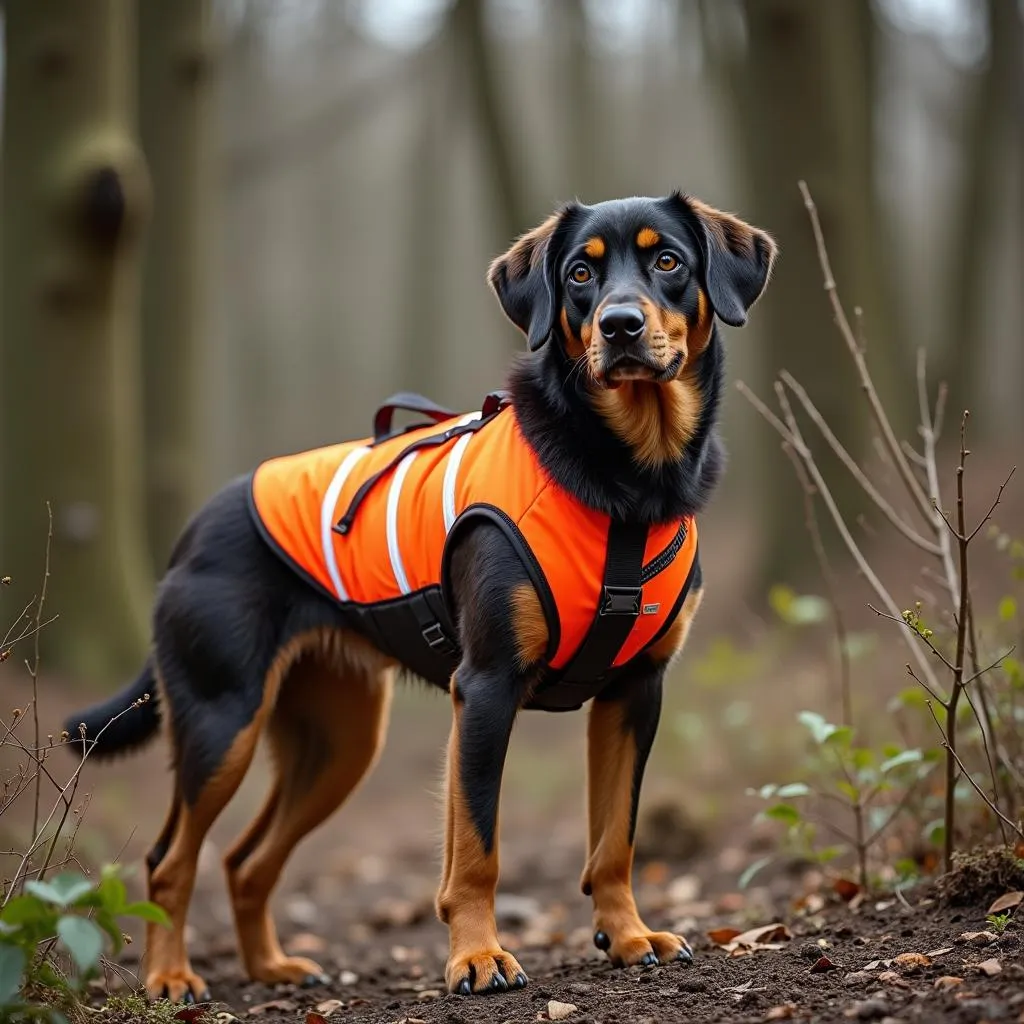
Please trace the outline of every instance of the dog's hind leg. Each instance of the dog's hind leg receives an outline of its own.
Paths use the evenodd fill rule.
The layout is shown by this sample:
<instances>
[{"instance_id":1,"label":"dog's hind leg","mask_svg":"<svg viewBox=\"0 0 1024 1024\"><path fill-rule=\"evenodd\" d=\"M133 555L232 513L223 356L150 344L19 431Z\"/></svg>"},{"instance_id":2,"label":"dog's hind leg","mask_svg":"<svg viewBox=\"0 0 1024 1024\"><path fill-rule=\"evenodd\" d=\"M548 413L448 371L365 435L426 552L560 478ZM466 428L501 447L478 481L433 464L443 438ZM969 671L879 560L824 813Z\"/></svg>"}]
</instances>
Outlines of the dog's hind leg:
<instances>
[{"instance_id":1,"label":"dog's hind leg","mask_svg":"<svg viewBox=\"0 0 1024 1024\"><path fill-rule=\"evenodd\" d=\"M309 959L284 955L267 904L287 859L296 844L337 809L373 766L385 737L394 674L381 657L361 648L358 641L349 641L358 651L351 659L324 658L326 652L315 650L299 660L285 680L267 730L277 774L270 793L259 815L225 855L225 863L242 957L250 977L267 983L286 982L310 985L324 980L321 966Z\"/></svg>"},{"instance_id":2,"label":"dog's hind leg","mask_svg":"<svg viewBox=\"0 0 1024 1024\"><path fill-rule=\"evenodd\" d=\"M171 921L171 929L152 923L147 926L146 989L150 998L166 997L174 1001L203 1001L209 998L206 983L192 970L187 954L184 934L188 907L193 889L199 852L206 833L236 790L250 764L258 736L262 715L261 711L228 745L217 767L202 785L193 800L185 797L180 780L181 759L189 756L188 742L178 747L179 773L171 806L163 831L147 858L149 881L149 898L165 910Z\"/></svg>"}]
</instances>

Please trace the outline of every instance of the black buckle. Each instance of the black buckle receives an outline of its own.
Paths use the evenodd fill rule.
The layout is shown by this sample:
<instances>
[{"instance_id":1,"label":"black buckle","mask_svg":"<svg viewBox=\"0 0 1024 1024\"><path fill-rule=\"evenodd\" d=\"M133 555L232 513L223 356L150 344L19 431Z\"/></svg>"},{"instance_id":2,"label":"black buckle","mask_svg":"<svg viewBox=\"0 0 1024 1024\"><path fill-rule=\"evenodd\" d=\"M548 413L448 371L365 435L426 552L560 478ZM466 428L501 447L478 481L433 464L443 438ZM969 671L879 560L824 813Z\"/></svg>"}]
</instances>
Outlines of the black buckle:
<instances>
[{"instance_id":1,"label":"black buckle","mask_svg":"<svg viewBox=\"0 0 1024 1024\"><path fill-rule=\"evenodd\" d=\"M642 592L642 588L618 587L605 585L603 589L599 612L600 616L611 615L630 615L635 617L639 615Z\"/></svg>"},{"instance_id":2,"label":"black buckle","mask_svg":"<svg viewBox=\"0 0 1024 1024\"><path fill-rule=\"evenodd\" d=\"M430 648L440 654L453 654L457 648L444 632L439 623L434 623L420 631L424 639Z\"/></svg>"}]
</instances>

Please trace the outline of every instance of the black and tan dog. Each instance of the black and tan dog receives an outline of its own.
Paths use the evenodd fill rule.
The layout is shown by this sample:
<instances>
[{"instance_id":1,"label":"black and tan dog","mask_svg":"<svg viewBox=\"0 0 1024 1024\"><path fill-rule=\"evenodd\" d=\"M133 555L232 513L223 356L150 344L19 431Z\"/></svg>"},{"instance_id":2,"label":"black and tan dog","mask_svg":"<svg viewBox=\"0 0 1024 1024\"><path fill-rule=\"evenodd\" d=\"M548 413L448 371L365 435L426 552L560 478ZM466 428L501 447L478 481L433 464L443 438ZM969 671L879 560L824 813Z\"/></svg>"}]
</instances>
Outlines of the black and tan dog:
<instances>
[{"instance_id":1,"label":"black and tan dog","mask_svg":"<svg viewBox=\"0 0 1024 1024\"><path fill-rule=\"evenodd\" d=\"M277 773L264 807L224 858L241 951L249 976L268 983L325 981L316 962L283 954L267 904L292 847L339 806L372 766L384 739L394 672L403 667L450 690L454 717L448 748L445 856L436 910L450 929L449 990L466 993L520 987L527 979L515 957L499 946L494 916L500 778L513 721L523 706L565 710L592 699L588 729L589 843L581 888L593 898L595 942L618 965L691 959L683 937L650 931L638 915L631 889L634 824L643 769L657 728L665 668L681 649L703 593L693 523L721 472L721 453L715 430L723 378L723 350L714 318L739 327L767 282L776 250L770 237L691 198L675 195L566 206L525 236L491 266L490 281L506 314L527 335L530 350L512 369L506 398L469 417L407 433L390 431L386 415L374 439L337 450L322 511L324 574L279 549L251 476L231 482L198 513L179 541L155 602L153 652L137 680L116 697L67 721L73 736L83 724L100 757L122 753L151 739L163 718L173 753L174 793L166 824L147 858L150 896L168 911L173 927L149 927L146 986L151 995L189 1001L208 997L205 982L190 969L184 926L201 842L248 769L259 735L267 734ZM455 522L458 472L444 470L443 563L426 582L416 579L414 546L430 547L430 526L402 540L397 490L436 455L450 456L462 437L476 495ZM362 559L358 529L374 529L388 525L386 578L401 595L365 608L354 594L379 567L344 577L346 536ZM552 501L570 521L513 519L485 493L489 480L506 479L528 465L538 481L528 508ZM349 499L341 497L350 461L383 459ZM500 434L517 446L512 456L471 460L475 445ZM689 552L665 600L655 585L672 577L682 552ZM384 487L388 505L353 522ZM150 702L100 729L145 692ZM583 543L593 524L602 531L599 548ZM568 606L591 590L594 600L582 610ZM598 564L573 562L583 550ZM651 540L666 529L664 551ZM287 472L274 485L288 491Z\"/></svg>"}]
</instances>

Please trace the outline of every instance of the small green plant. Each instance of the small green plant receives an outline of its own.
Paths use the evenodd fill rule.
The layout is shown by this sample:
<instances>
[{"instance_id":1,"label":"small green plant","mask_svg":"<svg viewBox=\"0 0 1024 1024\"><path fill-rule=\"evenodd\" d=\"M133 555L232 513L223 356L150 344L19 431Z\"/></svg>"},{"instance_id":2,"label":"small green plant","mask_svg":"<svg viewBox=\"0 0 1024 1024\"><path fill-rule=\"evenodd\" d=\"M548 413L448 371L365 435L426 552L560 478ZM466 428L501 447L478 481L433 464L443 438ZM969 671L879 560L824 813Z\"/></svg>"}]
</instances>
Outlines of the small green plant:
<instances>
[{"instance_id":1,"label":"small green plant","mask_svg":"<svg viewBox=\"0 0 1024 1024\"><path fill-rule=\"evenodd\" d=\"M166 925L169 919L161 908L151 902L130 902L116 866L104 867L98 883L75 871L65 871L47 880L26 880L23 892L10 898L0 913L0 1019L7 1021L65 1021L64 1011L75 1002L85 983L96 974L107 942L116 955L125 941L119 920L130 918ZM69 977L60 972L54 953L65 953L74 970Z\"/></svg>"},{"instance_id":2,"label":"small green plant","mask_svg":"<svg viewBox=\"0 0 1024 1024\"><path fill-rule=\"evenodd\" d=\"M808 732L813 746L804 773L813 783L795 782L782 785L770 784L749 792L771 804L759 816L785 825L790 846L814 862L826 863L846 854L855 856L860 887L867 888L870 880L869 869L870 854L913 797L920 782L933 770L940 758L939 752L888 746L879 751L856 745L853 727L833 725L817 712L803 711L797 717ZM821 845L819 838L822 828L840 840L840 845ZM827 804L834 812L824 811Z\"/></svg>"},{"instance_id":3,"label":"small green plant","mask_svg":"<svg viewBox=\"0 0 1024 1024\"><path fill-rule=\"evenodd\" d=\"M1011 919L1012 915L1008 912L990 914L985 918L992 931L998 934L1002 934L1006 929Z\"/></svg>"}]
</instances>

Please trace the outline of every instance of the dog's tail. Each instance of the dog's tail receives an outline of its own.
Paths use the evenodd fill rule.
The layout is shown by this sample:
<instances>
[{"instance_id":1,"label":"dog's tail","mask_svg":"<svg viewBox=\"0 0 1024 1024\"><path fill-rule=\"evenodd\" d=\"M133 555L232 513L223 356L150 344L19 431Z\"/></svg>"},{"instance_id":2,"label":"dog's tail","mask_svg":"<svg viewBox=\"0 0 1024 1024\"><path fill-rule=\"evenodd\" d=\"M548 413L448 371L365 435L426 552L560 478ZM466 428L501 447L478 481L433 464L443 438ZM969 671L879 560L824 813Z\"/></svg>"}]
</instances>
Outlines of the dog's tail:
<instances>
[{"instance_id":1,"label":"dog's tail","mask_svg":"<svg viewBox=\"0 0 1024 1024\"><path fill-rule=\"evenodd\" d=\"M64 727L70 737L69 749L78 757L87 752L89 757L104 760L136 750L152 739L159 729L160 721L156 680L152 657L149 657L137 678L127 687L108 699L70 716L65 720Z\"/></svg>"}]
</instances>

